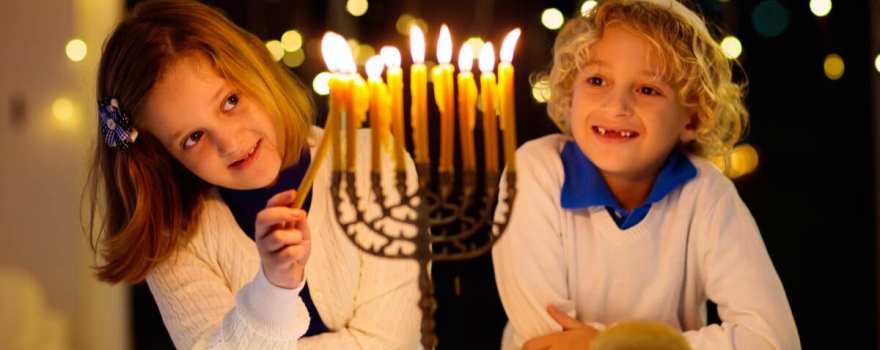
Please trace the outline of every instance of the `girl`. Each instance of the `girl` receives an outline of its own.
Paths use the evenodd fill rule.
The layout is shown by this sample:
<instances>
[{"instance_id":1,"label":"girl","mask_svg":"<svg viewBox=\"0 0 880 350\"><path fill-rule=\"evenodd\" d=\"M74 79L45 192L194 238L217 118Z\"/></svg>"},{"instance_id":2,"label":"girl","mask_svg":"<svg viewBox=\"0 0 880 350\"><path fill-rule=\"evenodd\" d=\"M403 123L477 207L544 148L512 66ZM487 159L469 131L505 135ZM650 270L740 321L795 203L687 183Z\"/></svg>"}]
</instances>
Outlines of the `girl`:
<instances>
[{"instance_id":1,"label":"girl","mask_svg":"<svg viewBox=\"0 0 880 350\"><path fill-rule=\"evenodd\" d=\"M338 224L330 195L330 168L322 165L306 210L291 209L299 183L324 132L310 126L312 107L304 89L272 59L260 40L227 20L216 10L193 1L149 1L138 5L106 41L98 72L99 131L91 180L93 234L97 216L102 264L96 267L99 279L112 283L147 281L171 336L177 348L415 349L418 340L417 267L411 262L373 258L352 246ZM370 142L368 133L360 133L358 141L366 150ZM360 157L357 169L369 169L369 157ZM409 165L409 186L415 186L414 166ZM358 172L358 181L366 181L368 173ZM365 198L368 186L360 185Z\"/></svg>"},{"instance_id":2,"label":"girl","mask_svg":"<svg viewBox=\"0 0 880 350\"><path fill-rule=\"evenodd\" d=\"M552 91L548 112L565 134L550 135L527 143L518 150L518 193L506 236L494 247L493 256L500 296L510 321L504 335L503 349L552 349L583 348L607 325L629 320L657 320L681 331L692 349L800 349L799 338L786 296L755 223L732 183L703 157L725 153L739 139L748 119L742 100L742 87L732 82L731 67L699 16L675 0L603 0L589 15L571 20L557 37L549 80ZM706 299L716 302L722 324L706 325Z\"/></svg>"}]
</instances>

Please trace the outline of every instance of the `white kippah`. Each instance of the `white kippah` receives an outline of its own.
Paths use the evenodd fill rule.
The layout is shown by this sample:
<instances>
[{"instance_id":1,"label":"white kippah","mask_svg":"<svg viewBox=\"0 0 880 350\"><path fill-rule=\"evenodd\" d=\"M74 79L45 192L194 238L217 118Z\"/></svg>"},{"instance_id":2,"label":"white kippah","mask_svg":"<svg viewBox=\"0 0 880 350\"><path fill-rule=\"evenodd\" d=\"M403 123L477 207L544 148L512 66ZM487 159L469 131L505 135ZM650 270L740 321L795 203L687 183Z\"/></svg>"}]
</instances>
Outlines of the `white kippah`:
<instances>
[{"instance_id":1,"label":"white kippah","mask_svg":"<svg viewBox=\"0 0 880 350\"><path fill-rule=\"evenodd\" d=\"M697 14L676 0L640 0L642 1L654 4L667 9L671 12L677 14L683 18L696 28L708 34L708 31L704 22Z\"/></svg>"}]
</instances>

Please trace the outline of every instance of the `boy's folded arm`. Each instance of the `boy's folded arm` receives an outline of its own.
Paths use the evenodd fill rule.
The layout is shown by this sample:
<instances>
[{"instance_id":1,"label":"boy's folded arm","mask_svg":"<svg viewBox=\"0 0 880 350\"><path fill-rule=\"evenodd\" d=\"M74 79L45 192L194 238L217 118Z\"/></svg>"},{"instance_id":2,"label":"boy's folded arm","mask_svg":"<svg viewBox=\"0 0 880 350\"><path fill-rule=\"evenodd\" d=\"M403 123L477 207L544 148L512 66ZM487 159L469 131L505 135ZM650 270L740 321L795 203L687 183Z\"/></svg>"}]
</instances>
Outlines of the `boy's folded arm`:
<instances>
[{"instance_id":1,"label":"boy's folded arm","mask_svg":"<svg viewBox=\"0 0 880 350\"><path fill-rule=\"evenodd\" d=\"M704 232L697 232L697 249L701 267L700 276L704 282L708 298L717 304L722 324L706 326L698 330L688 331L684 334L694 349L800 349L800 342L795 324L784 289L771 261L756 224L747 208L731 185L730 190L722 194L704 224L694 228Z\"/></svg>"}]
</instances>

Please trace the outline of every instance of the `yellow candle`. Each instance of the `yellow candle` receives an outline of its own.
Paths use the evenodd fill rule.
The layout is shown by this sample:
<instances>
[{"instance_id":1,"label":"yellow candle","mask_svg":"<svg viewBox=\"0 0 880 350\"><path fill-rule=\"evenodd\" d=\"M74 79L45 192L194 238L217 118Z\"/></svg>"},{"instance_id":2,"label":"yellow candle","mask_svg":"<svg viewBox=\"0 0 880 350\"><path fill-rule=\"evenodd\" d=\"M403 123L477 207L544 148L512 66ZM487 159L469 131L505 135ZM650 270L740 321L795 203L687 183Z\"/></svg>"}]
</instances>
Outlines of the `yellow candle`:
<instances>
[{"instance_id":1,"label":"yellow candle","mask_svg":"<svg viewBox=\"0 0 880 350\"><path fill-rule=\"evenodd\" d=\"M454 147L454 134L453 136L455 111L453 76L454 67L450 64L452 53L452 46L451 35L446 25L443 25L439 36L437 54L439 64L432 72L434 83L435 98L441 115L441 141L440 172L452 172L452 168Z\"/></svg>"},{"instance_id":2,"label":"yellow candle","mask_svg":"<svg viewBox=\"0 0 880 350\"><path fill-rule=\"evenodd\" d=\"M324 37L321 44L322 54L327 65L332 74L328 82L328 86L330 90L328 118L325 127L325 135L321 140L315 156L305 174L298 189L298 195L293 205L294 208L301 208L311 188L314 179L331 144L334 150L333 165L334 170L341 170L341 151L339 143L338 126L342 100L341 96L342 90L340 89L341 83L339 77L336 73L338 66L336 60L339 47L339 40L344 46L345 42L338 34L328 32Z\"/></svg>"},{"instance_id":3,"label":"yellow candle","mask_svg":"<svg viewBox=\"0 0 880 350\"><path fill-rule=\"evenodd\" d=\"M484 140L486 159L485 166L487 173L498 173L497 117L495 105L496 104L497 88L495 75L493 74L495 60L493 47L491 43L485 43L482 48L480 55L479 64L481 72L481 90L483 110L483 118Z\"/></svg>"},{"instance_id":4,"label":"yellow candle","mask_svg":"<svg viewBox=\"0 0 880 350\"><path fill-rule=\"evenodd\" d=\"M384 102L383 94L387 96L387 89L381 77L384 66L384 62L380 56L373 56L367 60L365 66L368 76L370 104L369 103L371 131L371 169L374 171L380 171L380 157L382 146L385 142L384 137L387 130L387 125L383 122L387 117L387 109L388 105L383 103Z\"/></svg>"},{"instance_id":5,"label":"yellow candle","mask_svg":"<svg viewBox=\"0 0 880 350\"><path fill-rule=\"evenodd\" d=\"M449 156L446 144L445 145L447 131L445 122L447 113L446 109L445 96L446 90L443 85L444 83L441 71L442 70L440 65L435 65L432 70L432 74L434 97L440 117L440 125L441 129L440 144L439 167L440 171L442 172L446 171L445 167L447 162L446 159Z\"/></svg>"},{"instance_id":6,"label":"yellow candle","mask_svg":"<svg viewBox=\"0 0 880 350\"><path fill-rule=\"evenodd\" d=\"M410 69L411 103L411 121L415 150L415 161L419 164L426 164L430 163L428 136L426 87L427 83L426 71L426 67L423 63L425 50L424 35L418 26L411 26L410 31L411 54L413 60L413 64Z\"/></svg>"},{"instance_id":7,"label":"yellow candle","mask_svg":"<svg viewBox=\"0 0 880 350\"><path fill-rule=\"evenodd\" d=\"M347 113L347 138L348 142L347 153L347 169L352 172L355 171L356 157L356 142L357 144L356 132L361 126L365 118L366 112L369 106L369 95L366 84L360 75L356 74L351 77L351 87L350 91L351 95L349 111Z\"/></svg>"},{"instance_id":8,"label":"yellow candle","mask_svg":"<svg viewBox=\"0 0 880 350\"><path fill-rule=\"evenodd\" d=\"M394 150L395 170L400 171L405 171L404 157L405 143L406 139L403 115L403 94L402 71L400 67L401 59L399 51L395 47L386 46L381 49L380 53L386 65L386 73L388 84L388 89L391 99L391 110L392 132L394 139Z\"/></svg>"},{"instance_id":9,"label":"yellow candle","mask_svg":"<svg viewBox=\"0 0 880 350\"><path fill-rule=\"evenodd\" d=\"M474 104L476 101L476 87L471 69L473 64L473 56L469 44L464 44L459 52L458 93L459 120L460 140L462 148L462 157L465 171L472 171L476 169L476 158L473 138L474 110Z\"/></svg>"},{"instance_id":10,"label":"yellow candle","mask_svg":"<svg viewBox=\"0 0 880 350\"><path fill-rule=\"evenodd\" d=\"M345 159L345 168L352 172L354 169L354 163L356 147L354 108L354 80L352 75L348 74L343 79L343 91L344 121L346 146Z\"/></svg>"},{"instance_id":11,"label":"yellow candle","mask_svg":"<svg viewBox=\"0 0 880 350\"><path fill-rule=\"evenodd\" d=\"M342 93L343 94L341 78L339 74L339 57L343 49L340 42L345 43L345 39L333 32L328 32L322 37L321 48L323 58L331 74L328 84L329 90L329 108L327 122L325 126L325 135L321 142L328 138L332 144L333 151L332 162L333 170L342 170L342 166L341 147L338 133L340 128L334 121L339 119L344 110Z\"/></svg>"},{"instance_id":12,"label":"yellow candle","mask_svg":"<svg viewBox=\"0 0 880 350\"><path fill-rule=\"evenodd\" d=\"M513 52L521 32L518 28L512 31L505 37L500 54L501 62L499 65L499 82L501 114L501 126L503 130L504 142L505 160L510 171L516 171L516 165L515 159L516 145L515 105L514 92L514 70L512 64Z\"/></svg>"},{"instance_id":13,"label":"yellow candle","mask_svg":"<svg viewBox=\"0 0 880 350\"><path fill-rule=\"evenodd\" d=\"M331 126L331 121L339 120L344 109L342 93L344 93L343 88L343 83L341 78L338 74L334 73L330 79L328 84L330 89L330 100L329 113L325 130L326 137L329 137L332 144L333 151L332 156L334 170L342 170L343 168L339 129L338 123L334 122Z\"/></svg>"}]
</instances>

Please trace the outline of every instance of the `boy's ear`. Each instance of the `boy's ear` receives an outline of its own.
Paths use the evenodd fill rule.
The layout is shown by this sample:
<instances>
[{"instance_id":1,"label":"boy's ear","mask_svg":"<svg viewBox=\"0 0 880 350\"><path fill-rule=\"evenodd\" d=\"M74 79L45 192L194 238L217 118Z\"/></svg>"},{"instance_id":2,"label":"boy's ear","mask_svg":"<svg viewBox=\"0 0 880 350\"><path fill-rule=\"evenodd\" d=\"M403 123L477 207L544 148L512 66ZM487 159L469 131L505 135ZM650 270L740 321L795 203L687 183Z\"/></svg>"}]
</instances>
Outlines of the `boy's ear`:
<instances>
[{"instance_id":1,"label":"boy's ear","mask_svg":"<svg viewBox=\"0 0 880 350\"><path fill-rule=\"evenodd\" d=\"M693 112L690 116L688 123L685 126L681 133L680 139L681 143L685 144L690 142L696 139L697 133L697 129L699 125L699 119L697 113Z\"/></svg>"}]
</instances>

